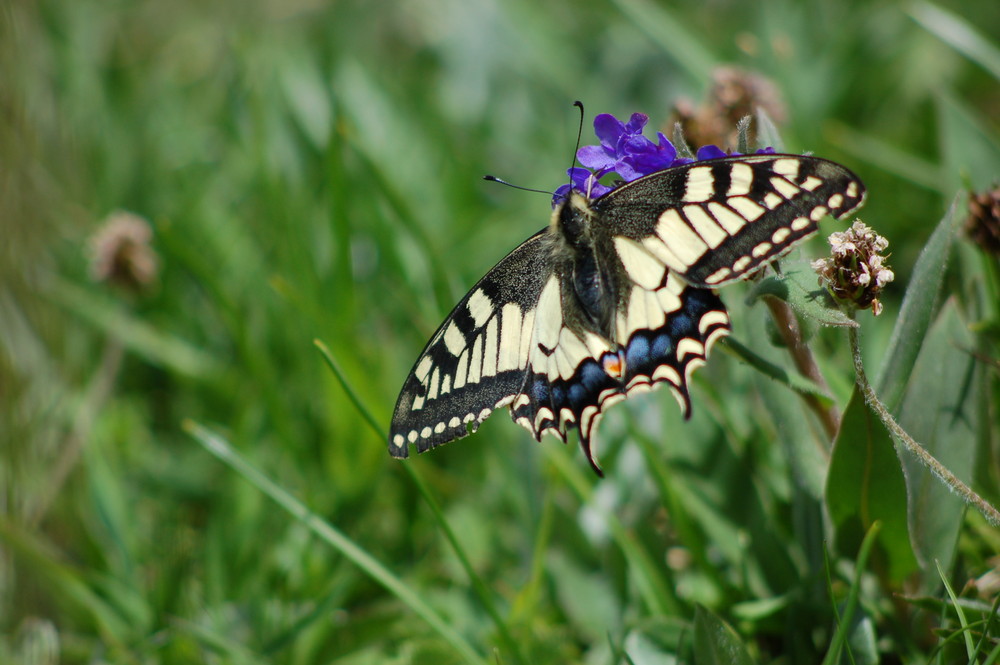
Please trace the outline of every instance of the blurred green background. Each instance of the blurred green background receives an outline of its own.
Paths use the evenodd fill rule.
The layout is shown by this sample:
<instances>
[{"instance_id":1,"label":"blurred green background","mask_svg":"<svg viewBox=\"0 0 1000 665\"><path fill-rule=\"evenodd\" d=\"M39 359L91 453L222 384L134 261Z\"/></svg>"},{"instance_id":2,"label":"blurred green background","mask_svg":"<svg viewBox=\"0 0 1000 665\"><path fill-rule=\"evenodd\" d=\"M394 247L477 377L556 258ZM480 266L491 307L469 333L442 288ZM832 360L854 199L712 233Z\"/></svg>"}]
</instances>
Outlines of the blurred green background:
<instances>
[{"instance_id":1,"label":"blurred green background","mask_svg":"<svg viewBox=\"0 0 1000 665\"><path fill-rule=\"evenodd\" d=\"M795 453L775 443L786 422L773 403L800 411L794 395L721 352L697 375L693 419L685 424L667 390L629 401L603 419L597 445L609 477L597 483L575 446L534 440L499 413L474 436L404 463L391 460L312 344L325 341L355 394L386 429L398 389L423 343L456 301L501 255L548 222L549 199L480 181L485 172L543 190L562 185L577 135L576 98L586 103L585 144L593 114L645 112L664 131L678 99L703 104L717 66L735 64L771 79L786 111L778 127L787 149L837 160L861 175L870 192L862 217L888 239L897 281L878 320L862 314L866 351L877 364L918 253L961 186L984 189L999 176L1000 3L990 0L937 2L733 2L415 0L408 2L6 0L0 7L0 309L0 661L35 663L451 663L469 655L370 574L263 495L259 486L212 456L181 424L187 419L205 425L395 575L487 663L686 662L698 604L724 617L761 662L818 663L836 626L834 612L851 560L822 562L829 539L821 507L827 454L807 435ZM886 662L925 662L935 642L928 618L890 598L918 588L880 577L868 596L866 629ZM94 280L94 235L119 210L145 218L152 230L149 283L124 285ZM843 332L824 329L813 346L841 407L854 376ZM746 308L739 285L725 292L738 337L789 368L788 357L767 345L763 307ZM961 540L969 575L985 574L1000 542L973 517ZM487 592L478 594L413 478L423 478ZM800 256L823 255L819 237Z\"/></svg>"}]
</instances>

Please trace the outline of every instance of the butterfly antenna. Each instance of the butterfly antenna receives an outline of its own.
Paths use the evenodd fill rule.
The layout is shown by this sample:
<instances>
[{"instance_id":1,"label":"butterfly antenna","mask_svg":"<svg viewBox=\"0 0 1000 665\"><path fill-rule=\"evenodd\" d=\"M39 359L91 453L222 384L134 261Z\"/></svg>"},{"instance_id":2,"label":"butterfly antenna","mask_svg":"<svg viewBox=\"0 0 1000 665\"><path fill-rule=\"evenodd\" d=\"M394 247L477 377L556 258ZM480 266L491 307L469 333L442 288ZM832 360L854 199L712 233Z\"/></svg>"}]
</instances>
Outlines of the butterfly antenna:
<instances>
[{"instance_id":1,"label":"butterfly antenna","mask_svg":"<svg viewBox=\"0 0 1000 665\"><path fill-rule=\"evenodd\" d=\"M577 166L577 153L579 149L582 138L582 134L584 119L584 107L582 102L577 100L572 104L579 109L580 115L576 145L573 155L570 171ZM493 175L489 174L483 176L484 180L498 183L515 189L537 193L543 193L555 196L554 192L515 185ZM572 179L570 185L572 188Z\"/></svg>"},{"instance_id":2,"label":"butterfly antenna","mask_svg":"<svg viewBox=\"0 0 1000 665\"><path fill-rule=\"evenodd\" d=\"M513 184L506 181L495 176L487 174L483 176L483 179L488 181L495 182L516 189L530 192L547 194L551 196L555 194L549 191L525 187Z\"/></svg>"},{"instance_id":3,"label":"butterfly antenna","mask_svg":"<svg viewBox=\"0 0 1000 665\"><path fill-rule=\"evenodd\" d=\"M582 138L582 133L584 122L585 112L583 103L577 100L572 104L579 109L580 117L579 116L578 132L575 149L574 149L570 172L577 166L577 154L579 151ZM588 189L587 196L590 196L591 183L589 178L588 181ZM569 186L572 188L572 178Z\"/></svg>"},{"instance_id":4,"label":"butterfly antenna","mask_svg":"<svg viewBox=\"0 0 1000 665\"><path fill-rule=\"evenodd\" d=\"M579 150L582 137L582 133L585 113L583 103L578 100L573 103L579 110L580 115L578 128L578 132L571 168L575 167L577 163L577 154Z\"/></svg>"}]
</instances>

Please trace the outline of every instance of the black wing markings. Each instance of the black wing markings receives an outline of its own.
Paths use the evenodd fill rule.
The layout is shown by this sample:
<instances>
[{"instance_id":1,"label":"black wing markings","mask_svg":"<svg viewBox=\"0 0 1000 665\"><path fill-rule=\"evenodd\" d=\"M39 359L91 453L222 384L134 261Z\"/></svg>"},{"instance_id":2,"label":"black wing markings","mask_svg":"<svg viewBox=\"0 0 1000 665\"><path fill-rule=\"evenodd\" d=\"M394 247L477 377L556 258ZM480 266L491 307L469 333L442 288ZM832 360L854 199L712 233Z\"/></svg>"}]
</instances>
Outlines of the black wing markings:
<instances>
[{"instance_id":1,"label":"black wing markings","mask_svg":"<svg viewBox=\"0 0 1000 665\"><path fill-rule=\"evenodd\" d=\"M420 452L468 434L496 409L507 405L513 419L537 439L550 432L565 442L569 429L576 428L588 459L599 474L590 439L604 410L629 395L667 382L687 417L691 409L688 386L692 372L706 362L713 343L730 332L727 310L711 288L732 282L780 256L817 230L819 220L828 214L841 219L864 201L864 186L848 169L827 160L793 155L752 155L699 161L638 178L593 201L573 194L562 206L573 208L566 218L555 212L552 225L529 238L489 271L451 312L425 347L404 384L394 412L388 450L394 457L407 457L410 443ZM609 273L616 306L590 299L570 273L600 269L575 253L584 245ZM588 230L589 236L576 235L567 241L561 218ZM613 331L594 329L597 320L613 319Z\"/></svg>"},{"instance_id":2,"label":"black wing markings","mask_svg":"<svg viewBox=\"0 0 1000 665\"><path fill-rule=\"evenodd\" d=\"M840 219L861 205L866 191L857 176L841 165L819 158L777 154L741 156L699 161L645 176L613 190L592 205L614 234L637 241L647 252L695 286L718 287L734 281L781 256L817 231L819 221L828 214Z\"/></svg>"}]
</instances>

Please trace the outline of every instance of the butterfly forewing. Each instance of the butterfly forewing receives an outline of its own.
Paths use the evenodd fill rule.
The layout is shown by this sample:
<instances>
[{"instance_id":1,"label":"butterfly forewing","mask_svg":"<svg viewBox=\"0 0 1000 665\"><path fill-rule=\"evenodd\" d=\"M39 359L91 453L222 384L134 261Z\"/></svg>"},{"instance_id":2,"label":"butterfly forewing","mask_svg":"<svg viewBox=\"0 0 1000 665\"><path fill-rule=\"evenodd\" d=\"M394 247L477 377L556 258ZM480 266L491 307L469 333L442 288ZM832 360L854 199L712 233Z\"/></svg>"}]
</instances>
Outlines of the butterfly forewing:
<instances>
[{"instance_id":1,"label":"butterfly forewing","mask_svg":"<svg viewBox=\"0 0 1000 665\"><path fill-rule=\"evenodd\" d=\"M409 444L415 443L419 452L466 435L470 426L473 431L493 410L511 402L523 384L528 352L528 342L535 329L535 310L543 285L552 269L545 246L544 232L540 232L519 246L484 276L453 310L428 343L407 378L396 404L390 432L390 453L398 458L407 456Z\"/></svg>"},{"instance_id":2,"label":"butterfly forewing","mask_svg":"<svg viewBox=\"0 0 1000 665\"><path fill-rule=\"evenodd\" d=\"M816 232L819 221L828 214L840 219L861 205L865 192L862 182L846 168L824 159L793 155L752 155L700 161L648 175L618 188L594 202L594 210L607 222L608 232L636 241L643 250L694 285L713 287L724 285L748 274L787 252L796 244Z\"/></svg>"}]
</instances>

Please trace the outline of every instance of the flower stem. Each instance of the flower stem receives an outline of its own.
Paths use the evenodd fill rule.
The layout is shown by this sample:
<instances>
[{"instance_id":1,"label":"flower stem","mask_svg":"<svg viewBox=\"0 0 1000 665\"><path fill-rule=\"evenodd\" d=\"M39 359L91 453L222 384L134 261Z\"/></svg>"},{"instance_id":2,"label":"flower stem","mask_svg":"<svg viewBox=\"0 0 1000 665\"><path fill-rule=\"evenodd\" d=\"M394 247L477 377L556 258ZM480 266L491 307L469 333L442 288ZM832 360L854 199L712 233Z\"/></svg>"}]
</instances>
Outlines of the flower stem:
<instances>
[{"instance_id":1,"label":"flower stem","mask_svg":"<svg viewBox=\"0 0 1000 665\"><path fill-rule=\"evenodd\" d=\"M981 497L933 457L930 453L903 430L879 399L870 385L864 370L857 328L848 328L849 335L856 375L856 384L862 392L868 405L879 417L886 428L895 439L935 475L946 484L964 500L979 510L992 525L1000 527L1000 511Z\"/></svg>"},{"instance_id":2,"label":"flower stem","mask_svg":"<svg viewBox=\"0 0 1000 665\"><path fill-rule=\"evenodd\" d=\"M799 372L829 394L829 388L808 346L804 341L798 321L792 309L786 302L773 297L766 297L764 300L788 349ZM828 438L832 442L840 428L841 415L835 405L826 406L816 395L802 394L802 398L818 418Z\"/></svg>"}]
</instances>

